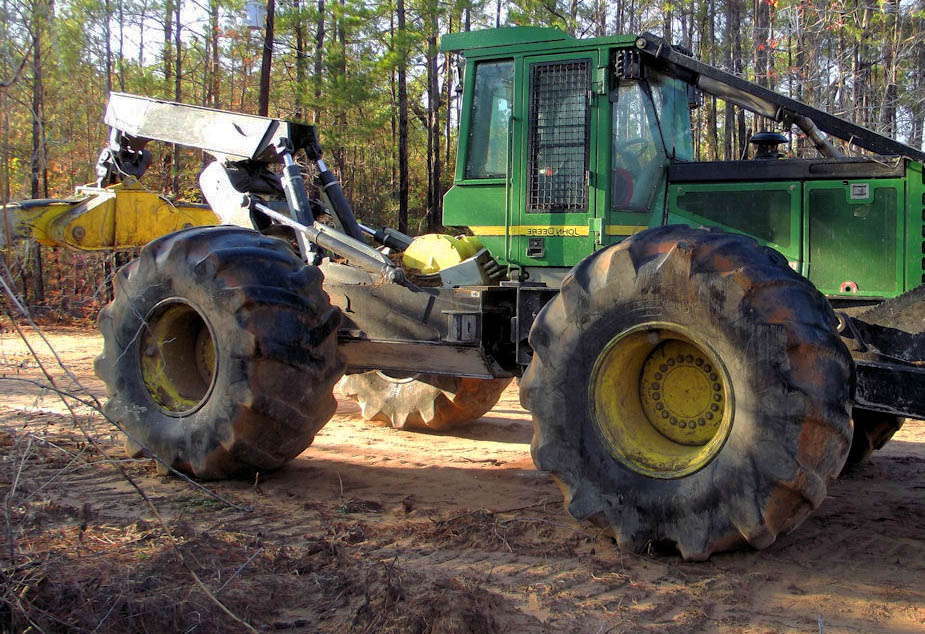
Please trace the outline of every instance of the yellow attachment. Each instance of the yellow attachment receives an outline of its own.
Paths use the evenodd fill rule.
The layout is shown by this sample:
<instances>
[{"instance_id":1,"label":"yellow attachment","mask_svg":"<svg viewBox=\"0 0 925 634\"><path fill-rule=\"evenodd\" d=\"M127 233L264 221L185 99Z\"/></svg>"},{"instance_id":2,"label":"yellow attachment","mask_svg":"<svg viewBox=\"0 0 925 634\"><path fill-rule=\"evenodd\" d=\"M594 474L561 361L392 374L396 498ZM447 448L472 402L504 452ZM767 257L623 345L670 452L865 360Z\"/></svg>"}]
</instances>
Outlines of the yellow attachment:
<instances>
[{"instance_id":1,"label":"yellow attachment","mask_svg":"<svg viewBox=\"0 0 925 634\"><path fill-rule=\"evenodd\" d=\"M614 337L599 354L592 371L589 393L593 420L607 449L613 457L634 471L656 478L677 478L693 473L708 464L723 446L731 429L734 409L731 385L725 366L710 348L679 326L660 323L639 325Z\"/></svg>"},{"instance_id":2,"label":"yellow attachment","mask_svg":"<svg viewBox=\"0 0 925 634\"><path fill-rule=\"evenodd\" d=\"M66 201L52 201L45 205L24 208L16 205L0 210L0 244L32 237L45 246L64 246L81 250L94 250L142 246L160 236L187 227L219 224L219 220L207 205L174 204L155 192L147 190L130 178L123 183L104 188L87 186L77 188L73 199Z\"/></svg>"},{"instance_id":3,"label":"yellow attachment","mask_svg":"<svg viewBox=\"0 0 925 634\"><path fill-rule=\"evenodd\" d=\"M214 341L210 327L200 313L191 305L179 299L163 301L154 308L146 319L146 324L139 341L139 369L150 398L168 415L189 415L202 405L211 391L216 369L216 358Z\"/></svg>"},{"instance_id":4,"label":"yellow attachment","mask_svg":"<svg viewBox=\"0 0 925 634\"><path fill-rule=\"evenodd\" d=\"M476 254L483 247L477 237L467 236L453 237L448 235L438 234L428 234L415 238L403 254L402 263L406 267L426 275L437 273L442 270L460 263Z\"/></svg>"}]
</instances>

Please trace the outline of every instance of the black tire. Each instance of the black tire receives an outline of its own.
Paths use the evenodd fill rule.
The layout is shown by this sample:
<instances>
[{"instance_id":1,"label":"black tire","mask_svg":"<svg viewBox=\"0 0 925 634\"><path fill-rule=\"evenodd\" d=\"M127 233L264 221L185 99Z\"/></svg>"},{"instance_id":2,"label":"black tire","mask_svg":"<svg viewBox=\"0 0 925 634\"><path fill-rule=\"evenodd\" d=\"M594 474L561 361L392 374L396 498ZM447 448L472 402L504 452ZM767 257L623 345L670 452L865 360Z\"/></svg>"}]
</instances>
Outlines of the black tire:
<instances>
[{"instance_id":1,"label":"black tire","mask_svg":"<svg viewBox=\"0 0 925 634\"><path fill-rule=\"evenodd\" d=\"M827 302L806 279L791 271L783 257L743 236L671 225L649 230L586 258L565 277L560 294L539 313L528 338L535 354L521 382L520 399L535 421L532 454L538 468L552 473L561 484L570 514L611 529L620 546L638 551L653 546L675 548L685 559L702 560L717 552L748 544L762 549L802 522L825 498L827 483L838 475L845 461L851 438L849 389L853 382L853 364L835 331L836 319ZM643 377L660 347L677 339L714 359L724 383L709 375L706 389L726 396L715 431L703 445L668 440L643 412ZM614 383L640 386L611 395L601 378L614 375ZM698 368L690 372L711 373L712 367L688 356L677 364ZM652 455L631 450L642 438L660 449ZM608 365L619 351L626 365ZM691 430L704 428L691 418Z\"/></svg>"},{"instance_id":2,"label":"black tire","mask_svg":"<svg viewBox=\"0 0 925 634\"><path fill-rule=\"evenodd\" d=\"M348 375L341 381L341 392L359 402L364 420L381 422L397 429L442 431L468 424L488 412L498 401L502 393L513 379L480 379L431 375L417 375L406 378L396 378L377 371Z\"/></svg>"},{"instance_id":3,"label":"black tire","mask_svg":"<svg viewBox=\"0 0 925 634\"><path fill-rule=\"evenodd\" d=\"M104 337L104 350L95 362L95 372L105 382L109 398L104 413L127 431L126 452L133 456L154 455L169 466L207 480L279 468L302 452L337 408L332 387L343 374L344 364L337 355L336 335L341 312L329 303L319 270L300 261L285 242L241 228L224 226L188 229L152 241L141 252L140 257L120 270L115 280L115 299L100 312L99 325Z\"/></svg>"},{"instance_id":4,"label":"black tire","mask_svg":"<svg viewBox=\"0 0 925 634\"><path fill-rule=\"evenodd\" d=\"M882 449L885 445L903 425L905 421L904 417L854 407L852 414L854 429L851 445L846 466L853 466L861 464L869 460L874 451Z\"/></svg>"}]
</instances>

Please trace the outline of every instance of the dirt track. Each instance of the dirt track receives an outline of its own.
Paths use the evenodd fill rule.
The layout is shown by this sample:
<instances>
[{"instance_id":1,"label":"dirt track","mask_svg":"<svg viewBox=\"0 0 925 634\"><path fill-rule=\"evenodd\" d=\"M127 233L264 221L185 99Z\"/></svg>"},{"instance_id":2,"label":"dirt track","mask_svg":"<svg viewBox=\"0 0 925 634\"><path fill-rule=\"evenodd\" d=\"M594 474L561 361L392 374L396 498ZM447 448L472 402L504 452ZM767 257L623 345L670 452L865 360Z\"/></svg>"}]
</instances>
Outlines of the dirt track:
<instances>
[{"instance_id":1,"label":"dirt track","mask_svg":"<svg viewBox=\"0 0 925 634\"><path fill-rule=\"evenodd\" d=\"M234 510L178 479L158 477L149 462L120 462L162 513L187 563L181 564L166 535L129 483L91 451L57 398L17 379L39 380L40 374L15 332L0 337L0 437L0 487L9 499L16 555L10 569L8 537L0 538L0 562L19 589L14 604L15 629L24 629L27 615L47 630L84 628L101 631L243 631L195 584L189 570L236 615L258 629L379 632L901 632L925 632L925 423L909 423L872 461L837 480L819 512L766 551L723 554L696 565L673 557L622 553L592 526L576 524L562 511L560 493L548 475L534 471L529 455L531 426L513 385L491 413L455 436L401 432L364 423L354 403L341 399L339 410L309 450L283 471L251 481L211 484L209 488L252 511ZM102 344L93 330L59 329L52 332L51 344L91 392L102 397L102 386L92 375L92 359ZM83 423L111 457L121 458L116 438L96 416Z\"/></svg>"}]
</instances>

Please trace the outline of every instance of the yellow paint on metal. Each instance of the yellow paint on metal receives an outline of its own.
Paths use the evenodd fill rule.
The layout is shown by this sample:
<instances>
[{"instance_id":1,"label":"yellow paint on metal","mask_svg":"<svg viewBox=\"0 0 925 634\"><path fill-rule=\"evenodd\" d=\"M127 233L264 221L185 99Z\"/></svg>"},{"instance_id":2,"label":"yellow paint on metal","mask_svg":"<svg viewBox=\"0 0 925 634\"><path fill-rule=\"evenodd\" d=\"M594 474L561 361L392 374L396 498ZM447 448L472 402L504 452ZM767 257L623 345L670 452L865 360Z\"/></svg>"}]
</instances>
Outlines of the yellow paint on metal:
<instances>
[{"instance_id":1,"label":"yellow paint on metal","mask_svg":"<svg viewBox=\"0 0 925 634\"><path fill-rule=\"evenodd\" d=\"M216 368L216 355L211 330L197 310L186 302L168 300L157 307L146 317L146 324L139 341L139 371L151 399L165 412L172 415L188 415L204 402L211 390Z\"/></svg>"},{"instance_id":2,"label":"yellow paint on metal","mask_svg":"<svg viewBox=\"0 0 925 634\"><path fill-rule=\"evenodd\" d=\"M406 267L426 275L437 273L441 270L460 263L476 254L482 247L481 243L476 237L464 236L456 237L440 234L428 234L414 238L411 244L404 252L402 256L402 263Z\"/></svg>"},{"instance_id":3,"label":"yellow paint on metal","mask_svg":"<svg viewBox=\"0 0 925 634\"><path fill-rule=\"evenodd\" d=\"M512 225L507 227L508 235L515 236L546 237L585 237L589 235L590 229L585 225ZM606 225L604 229L606 235L613 236L629 236L649 228L645 225ZM505 236L505 225L495 226L469 226L470 230L476 235L487 236Z\"/></svg>"},{"instance_id":4,"label":"yellow paint on metal","mask_svg":"<svg viewBox=\"0 0 925 634\"><path fill-rule=\"evenodd\" d=\"M614 337L599 354L592 371L589 389L592 417L606 448L613 457L634 471L656 478L677 478L693 473L708 464L723 446L732 426L734 407L731 382L725 367L711 348L677 325L655 322L637 326Z\"/></svg>"},{"instance_id":5,"label":"yellow paint on metal","mask_svg":"<svg viewBox=\"0 0 925 634\"><path fill-rule=\"evenodd\" d=\"M605 225L605 234L611 236L627 236L636 234L649 228L647 225Z\"/></svg>"},{"instance_id":6,"label":"yellow paint on metal","mask_svg":"<svg viewBox=\"0 0 925 634\"><path fill-rule=\"evenodd\" d=\"M640 398L644 413L654 427L666 437L683 445L702 446L708 443L717 432L725 404L725 398L718 372L695 345L679 340L671 340L663 343L650 353L643 366L639 384Z\"/></svg>"},{"instance_id":7,"label":"yellow paint on metal","mask_svg":"<svg viewBox=\"0 0 925 634\"><path fill-rule=\"evenodd\" d=\"M466 258L474 256L478 251L484 248L482 243L479 238L475 236L460 235L455 238L462 247L461 252L467 254Z\"/></svg>"},{"instance_id":8,"label":"yellow paint on metal","mask_svg":"<svg viewBox=\"0 0 925 634\"><path fill-rule=\"evenodd\" d=\"M76 188L74 197L65 201L54 201L42 206L26 208L11 205L3 210L4 229L1 237L7 235L7 223L12 242L30 237L47 246L63 246L81 250L95 250L141 246L160 236L186 227L212 225L221 222L207 205L175 204L155 192L147 190L130 177L123 183L103 188L88 186Z\"/></svg>"},{"instance_id":9,"label":"yellow paint on metal","mask_svg":"<svg viewBox=\"0 0 925 634\"><path fill-rule=\"evenodd\" d=\"M512 225L507 227L509 235L518 235L536 237L577 237L589 235L589 227L585 225ZM489 236L505 236L505 225L497 226L469 226L470 230L476 235Z\"/></svg>"}]
</instances>

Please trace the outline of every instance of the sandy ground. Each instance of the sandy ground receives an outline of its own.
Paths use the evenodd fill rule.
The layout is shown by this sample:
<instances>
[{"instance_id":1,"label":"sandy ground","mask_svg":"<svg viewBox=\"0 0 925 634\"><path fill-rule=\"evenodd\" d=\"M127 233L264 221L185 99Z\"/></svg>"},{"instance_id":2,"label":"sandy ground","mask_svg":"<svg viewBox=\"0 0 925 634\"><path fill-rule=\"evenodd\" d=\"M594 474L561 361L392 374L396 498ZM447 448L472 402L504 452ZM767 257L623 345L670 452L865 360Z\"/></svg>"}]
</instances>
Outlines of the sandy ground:
<instances>
[{"instance_id":1,"label":"sandy ground","mask_svg":"<svg viewBox=\"0 0 925 634\"><path fill-rule=\"evenodd\" d=\"M308 450L284 470L249 481L209 483L209 489L247 510L237 510L176 477L159 477L149 461L106 462L87 441L56 396L27 382L42 378L18 334L0 335L0 481L6 521L0 549L6 587L0 629L25 630L31 621L46 631L244 631L248 628L313 632L757 632L925 632L925 424L911 421L870 462L840 477L817 513L769 549L721 554L704 563L686 563L675 557L624 553L592 526L576 523L562 510L559 491L548 475L534 471L529 454L531 426L513 385L488 415L454 435L409 433L363 423L356 405L341 397L337 413ZM92 329L49 329L49 341L79 381L100 399L104 392L91 367L102 341ZM121 459L120 440L99 418L79 407L77 420L111 459ZM159 511L163 526L115 466L123 468ZM52 370L61 389L76 389L60 369ZM51 367L55 363L44 347L40 357Z\"/></svg>"}]
</instances>

